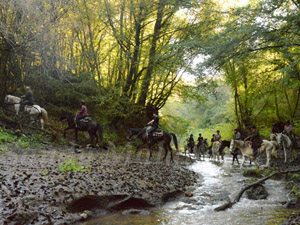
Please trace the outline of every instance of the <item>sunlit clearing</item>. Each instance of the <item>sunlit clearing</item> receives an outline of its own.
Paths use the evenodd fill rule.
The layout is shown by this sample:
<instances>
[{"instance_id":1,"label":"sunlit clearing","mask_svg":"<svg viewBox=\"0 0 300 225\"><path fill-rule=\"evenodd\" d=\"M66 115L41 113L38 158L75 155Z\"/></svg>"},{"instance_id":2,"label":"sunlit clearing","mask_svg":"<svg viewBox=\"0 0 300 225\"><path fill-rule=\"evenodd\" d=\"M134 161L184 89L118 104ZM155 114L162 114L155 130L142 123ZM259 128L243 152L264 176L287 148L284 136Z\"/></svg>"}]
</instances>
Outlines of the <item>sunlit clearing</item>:
<instances>
[{"instance_id":1,"label":"sunlit clearing","mask_svg":"<svg viewBox=\"0 0 300 225\"><path fill-rule=\"evenodd\" d=\"M219 0L219 4L223 7L221 8L225 9L238 7L242 7L248 4L249 2L249 0Z\"/></svg>"}]
</instances>

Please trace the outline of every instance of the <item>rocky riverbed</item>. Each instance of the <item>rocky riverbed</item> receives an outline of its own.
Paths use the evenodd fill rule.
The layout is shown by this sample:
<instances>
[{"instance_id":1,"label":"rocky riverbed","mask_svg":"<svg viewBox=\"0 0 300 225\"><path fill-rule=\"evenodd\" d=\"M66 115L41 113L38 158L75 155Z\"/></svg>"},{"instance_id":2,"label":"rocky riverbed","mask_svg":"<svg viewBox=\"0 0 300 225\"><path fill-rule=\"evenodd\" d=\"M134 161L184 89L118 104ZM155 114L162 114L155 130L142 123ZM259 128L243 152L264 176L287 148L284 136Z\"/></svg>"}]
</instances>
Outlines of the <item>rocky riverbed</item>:
<instances>
[{"instance_id":1,"label":"rocky riverbed","mask_svg":"<svg viewBox=\"0 0 300 225\"><path fill-rule=\"evenodd\" d=\"M137 157L129 152L112 151L106 150L85 149L77 155L72 147L54 147L45 145L42 149L10 149L0 155L0 178L1 190L0 211L1 217L0 224L70 224L85 220L103 214L118 210L125 210L130 213L131 208L143 210L163 204L168 199L183 193L197 181L197 175L184 167L191 162L183 157L175 156L175 163L159 161L159 156L150 161L144 156Z\"/></svg>"}]
</instances>

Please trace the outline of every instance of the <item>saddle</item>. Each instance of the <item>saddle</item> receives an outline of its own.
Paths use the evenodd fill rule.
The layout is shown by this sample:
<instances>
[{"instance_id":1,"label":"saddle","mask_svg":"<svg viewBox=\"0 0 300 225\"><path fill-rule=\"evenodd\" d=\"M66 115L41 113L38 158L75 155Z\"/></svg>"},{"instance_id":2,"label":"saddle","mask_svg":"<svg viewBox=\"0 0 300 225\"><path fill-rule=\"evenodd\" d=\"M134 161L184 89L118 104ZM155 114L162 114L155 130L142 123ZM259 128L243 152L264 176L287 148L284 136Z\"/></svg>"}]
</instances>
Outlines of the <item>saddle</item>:
<instances>
[{"instance_id":1,"label":"saddle","mask_svg":"<svg viewBox=\"0 0 300 225\"><path fill-rule=\"evenodd\" d=\"M80 122L85 123L87 123L91 120L93 119L90 117L86 117L82 119L80 119Z\"/></svg>"},{"instance_id":2,"label":"saddle","mask_svg":"<svg viewBox=\"0 0 300 225\"><path fill-rule=\"evenodd\" d=\"M153 136L156 137L162 137L163 135L163 131L161 129L157 129L157 130L153 132Z\"/></svg>"}]
</instances>

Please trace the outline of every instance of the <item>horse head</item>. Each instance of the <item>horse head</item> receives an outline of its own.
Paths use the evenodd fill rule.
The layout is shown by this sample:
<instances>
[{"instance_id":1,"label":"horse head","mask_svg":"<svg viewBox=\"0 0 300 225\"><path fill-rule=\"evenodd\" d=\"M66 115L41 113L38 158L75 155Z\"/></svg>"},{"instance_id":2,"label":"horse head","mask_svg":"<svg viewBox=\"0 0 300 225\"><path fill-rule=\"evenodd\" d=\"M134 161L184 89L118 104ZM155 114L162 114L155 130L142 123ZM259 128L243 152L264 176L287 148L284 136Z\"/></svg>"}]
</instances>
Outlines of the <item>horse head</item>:
<instances>
[{"instance_id":1,"label":"horse head","mask_svg":"<svg viewBox=\"0 0 300 225\"><path fill-rule=\"evenodd\" d=\"M61 112L59 120L61 121L65 119L67 119L67 115L68 115L67 111L63 110L61 110Z\"/></svg>"},{"instance_id":2,"label":"horse head","mask_svg":"<svg viewBox=\"0 0 300 225\"><path fill-rule=\"evenodd\" d=\"M126 138L127 141L130 141L133 135L131 129L127 129L127 133Z\"/></svg>"}]
</instances>

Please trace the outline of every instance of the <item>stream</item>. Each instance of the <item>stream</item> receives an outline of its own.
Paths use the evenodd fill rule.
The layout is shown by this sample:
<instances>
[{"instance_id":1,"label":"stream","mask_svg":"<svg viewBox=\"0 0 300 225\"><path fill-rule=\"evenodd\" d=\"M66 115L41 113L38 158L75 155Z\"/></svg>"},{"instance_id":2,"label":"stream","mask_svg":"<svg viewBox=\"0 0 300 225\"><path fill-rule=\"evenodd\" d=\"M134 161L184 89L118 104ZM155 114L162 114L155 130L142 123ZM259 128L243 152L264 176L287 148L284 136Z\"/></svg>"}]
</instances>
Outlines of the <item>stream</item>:
<instances>
[{"instance_id":1,"label":"stream","mask_svg":"<svg viewBox=\"0 0 300 225\"><path fill-rule=\"evenodd\" d=\"M144 215L131 215L127 216L117 213L104 216L87 222L88 225L99 224L105 224L109 225L118 224L128 225L141 224L147 224L151 225L158 224L174 224L178 225L189 224L195 224L211 225L215 224L242 225L248 224L267 225L272 225L279 224L287 218L293 211L285 209L281 202L287 201L287 192L284 188L284 181L273 180L269 179L264 184L269 194L267 200L248 200L245 192L240 201L231 208L221 212L215 212L214 208L223 204L229 197L234 198L243 186L244 182L247 178L243 176L238 166L231 166L232 157L225 157L225 162L218 163L210 161L206 158L205 161L197 161L188 168L200 174L199 182L195 185L196 189L192 190L193 196L189 198L187 197L181 197L160 207ZM248 165L249 161L244 164Z\"/></svg>"}]
</instances>

